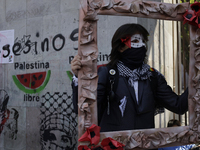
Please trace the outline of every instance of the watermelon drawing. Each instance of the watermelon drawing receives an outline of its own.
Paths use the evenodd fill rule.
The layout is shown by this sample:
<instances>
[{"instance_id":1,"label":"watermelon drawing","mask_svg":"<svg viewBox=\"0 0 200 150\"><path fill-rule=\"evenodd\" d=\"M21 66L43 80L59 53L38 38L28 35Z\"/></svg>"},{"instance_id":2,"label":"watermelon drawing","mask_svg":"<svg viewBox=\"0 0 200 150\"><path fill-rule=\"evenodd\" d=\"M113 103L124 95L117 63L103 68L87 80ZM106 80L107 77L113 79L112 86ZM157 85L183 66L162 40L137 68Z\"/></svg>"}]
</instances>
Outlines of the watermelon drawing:
<instances>
[{"instance_id":1,"label":"watermelon drawing","mask_svg":"<svg viewBox=\"0 0 200 150\"><path fill-rule=\"evenodd\" d=\"M49 69L47 72L41 72L25 74L15 75L11 76L13 77L13 80L18 88L26 93L32 94L33 93L38 93L44 89L48 83L50 78L51 72Z\"/></svg>"}]
</instances>

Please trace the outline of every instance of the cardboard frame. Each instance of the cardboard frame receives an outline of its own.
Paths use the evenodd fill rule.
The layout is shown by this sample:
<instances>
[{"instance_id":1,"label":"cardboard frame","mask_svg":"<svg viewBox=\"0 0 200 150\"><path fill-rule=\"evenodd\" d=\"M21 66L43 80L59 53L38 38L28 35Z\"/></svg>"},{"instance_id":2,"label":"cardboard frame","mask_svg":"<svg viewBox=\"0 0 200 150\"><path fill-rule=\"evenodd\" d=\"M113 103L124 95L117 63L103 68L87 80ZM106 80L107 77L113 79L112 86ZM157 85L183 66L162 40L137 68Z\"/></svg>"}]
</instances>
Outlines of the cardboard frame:
<instances>
[{"instance_id":1,"label":"cardboard frame","mask_svg":"<svg viewBox=\"0 0 200 150\"><path fill-rule=\"evenodd\" d=\"M97 124L97 105L96 101L97 93L97 81L98 83L97 66L98 51L97 42L97 20L98 15L110 15L129 16L149 18L168 20L181 21L183 20L183 15L189 7L189 3L171 4L151 1L133 0L80 0L79 33L79 49L78 53L82 58L82 69L78 72L79 81L78 79L79 84L78 93L79 91L78 100L78 139L87 130L85 129L93 124ZM190 58L189 81L189 94L188 98L189 104L189 126L153 129L135 130L130 130L115 132L101 132L101 140L107 137L110 137L126 145L124 149L150 149L167 146L182 145L193 143L198 143L200 140L199 132L200 132L200 82L200 35L200 29L194 26L190 26ZM78 143L82 145L86 143Z\"/></svg>"}]
</instances>

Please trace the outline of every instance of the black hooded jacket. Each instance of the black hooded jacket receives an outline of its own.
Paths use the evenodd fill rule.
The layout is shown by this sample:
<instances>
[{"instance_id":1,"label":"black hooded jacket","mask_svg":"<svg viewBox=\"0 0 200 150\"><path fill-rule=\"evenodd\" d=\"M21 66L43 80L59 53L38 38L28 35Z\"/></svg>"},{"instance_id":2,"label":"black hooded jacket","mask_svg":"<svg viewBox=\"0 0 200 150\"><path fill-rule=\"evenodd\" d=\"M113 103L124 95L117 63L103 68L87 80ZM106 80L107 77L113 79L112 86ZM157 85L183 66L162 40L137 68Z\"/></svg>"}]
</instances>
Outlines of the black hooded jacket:
<instances>
[{"instance_id":1,"label":"black hooded jacket","mask_svg":"<svg viewBox=\"0 0 200 150\"><path fill-rule=\"evenodd\" d=\"M108 102L107 97L108 94L107 87L109 81L108 68L105 66L98 68L98 77L99 75L98 84L97 94L98 116L98 123L101 128L101 132L110 131L130 130L137 129L146 129L155 127L154 120L154 114L156 107L156 103L175 113L180 114L184 114L188 109L188 89L180 96L173 92L170 86L168 86L166 80L161 74L157 76L157 86L154 93L150 84L150 79L138 81L138 102L136 99L134 88L128 84L128 79L119 75L118 84L116 88L114 100L109 104L109 113L106 111L108 110L107 105ZM77 88L72 83L73 91L73 101L74 107L77 112ZM122 100L123 98L127 99L123 116L119 107L121 98Z\"/></svg>"}]
</instances>

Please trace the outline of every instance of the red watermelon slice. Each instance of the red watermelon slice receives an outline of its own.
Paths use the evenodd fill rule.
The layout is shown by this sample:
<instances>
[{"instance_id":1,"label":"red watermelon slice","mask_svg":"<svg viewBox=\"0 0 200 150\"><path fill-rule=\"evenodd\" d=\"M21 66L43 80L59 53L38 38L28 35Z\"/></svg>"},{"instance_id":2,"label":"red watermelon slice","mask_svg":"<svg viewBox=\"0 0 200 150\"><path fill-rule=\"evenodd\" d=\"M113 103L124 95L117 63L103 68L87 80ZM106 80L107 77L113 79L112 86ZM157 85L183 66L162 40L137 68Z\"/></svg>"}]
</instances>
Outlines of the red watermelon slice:
<instances>
[{"instance_id":1,"label":"red watermelon slice","mask_svg":"<svg viewBox=\"0 0 200 150\"><path fill-rule=\"evenodd\" d=\"M27 74L17 75L17 77L21 84L25 86L26 87L33 89L35 89L42 85L42 84L44 81L46 76L46 72L40 72L38 73L31 73Z\"/></svg>"},{"instance_id":2,"label":"red watermelon slice","mask_svg":"<svg viewBox=\"0 0 200 150\"><path fill-rule=\"evenodd\" d=\"M51 72L49 69L48 72L43 72L31 73L27 74L13 75L13 79L18 88L26 93L37 93L44 89L46 86L50 78Z\"/></svg>"}]
</instances>

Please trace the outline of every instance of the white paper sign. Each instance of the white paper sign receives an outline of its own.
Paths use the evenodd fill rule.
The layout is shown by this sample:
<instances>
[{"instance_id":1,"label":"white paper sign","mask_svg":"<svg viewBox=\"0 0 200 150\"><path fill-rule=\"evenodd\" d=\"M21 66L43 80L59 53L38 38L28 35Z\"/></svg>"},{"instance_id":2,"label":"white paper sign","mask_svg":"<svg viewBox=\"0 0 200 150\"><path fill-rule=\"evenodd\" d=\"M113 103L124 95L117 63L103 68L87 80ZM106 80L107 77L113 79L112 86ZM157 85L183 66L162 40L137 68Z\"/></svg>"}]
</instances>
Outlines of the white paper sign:
<instances>
[{"instance_id":1,"label":"white paper sign","mask_svg":"<svg viewBox=\"0 0 200 150\"><path fill-rule=\"evenodd\" d=\"M14 61L14 55L12 49L12 48L14 44L14 30L3 30L5 31L0 31L0 63L13 63Z\"/></svg>"}]
</instances>

